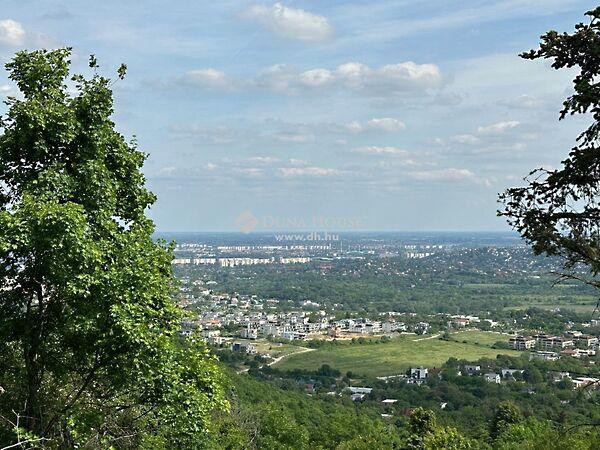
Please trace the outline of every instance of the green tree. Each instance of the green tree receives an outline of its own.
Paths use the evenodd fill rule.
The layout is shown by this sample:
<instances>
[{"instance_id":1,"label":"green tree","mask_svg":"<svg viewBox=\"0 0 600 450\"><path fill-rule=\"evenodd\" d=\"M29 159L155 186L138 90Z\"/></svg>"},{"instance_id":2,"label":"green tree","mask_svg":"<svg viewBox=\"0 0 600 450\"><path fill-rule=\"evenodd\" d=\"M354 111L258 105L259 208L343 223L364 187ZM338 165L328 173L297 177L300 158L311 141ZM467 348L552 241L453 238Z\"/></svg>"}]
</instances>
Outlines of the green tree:
<instances>
[{"instance_id":1,"label":"green tree","mask_svg":"<svg viewBox=\"0 0 600 450\"><path fill-rule=\"evenodd\" d=\"M533 366L531 366L524 370L523 375L523 379L527 382L533 384L537 384L542 382L543 381L543 377L542 373L537 367Z\"/></svg>"},{"instance_id":2,"label":"green tree","mask_svg":"<svg viewBox=\"0 0 600 450\"><path fill-rule=\"evenodd\" d=\"M458 450L475 448L472 442L460 434L456 429L449 427L442 427L437 425L435 414L431 411L420 408L416 408L411 415L408 428L410 433L405 447L408 450L434 450L439 449Z\"/></svg>"},{"instance_id":3,"label":"green tree","mask_svg":"<svg viewBox=\"0 0 600 450\"><path fill-rule=\"evenodd\" d=\"M96 58L90 58L93 77L69 76L71 50L20 52L6 66L10 78L21 90L22 98L8 97L8 112L0 121L0 351L0 384L6 392L0 396L0 444L14 444L18 433L26 432L26 438L41 439L45 446L75 447L85 442L88 448L109 448L118 439L120 447L193 448L200 443L209 427L211 410L226 407L219 369L203 345L193 339L182 346L176 339L181 315L171 298L173 283L170 246L152 241L154 225L144 214L156 198L146 188L141 168L146 156L114 129L111 80L97 74ZM119 79L125 75L125 65L118 70ZM74 95L68 87L69 78L73 84Z\"/></svg>"},{"instance_id":4,"label":"green tree","mask_svg":"<svg viewBox=\"0 0 600 450\"><path fill-rule=\"evenodd\" d=\"M550 31L543 36L539 49L522 54L525 59L552 59L553 69L575 68L578 72L573 81L574 94L567 98L560 113L560 121L568 115L591 113L592 123L578 138L567 159L562 162L562 167L554 170L537 169L530 173L527 186L508 189L500 197L505 207L499 214L507 217L509 222L532 246L536 254L544 254L561 257L564 264L561 278L577 279L600 289L600 281L596 278L600 271L600 46L600 7L586 13L590 20L588 24L578 23L573 34ZM582 265L590 270L587 276L580 270Z\"/></svg>"},{"instance_id":5,"label":"green tree","mask_svg":"<svg viewBox=\"0 0 600 450\"><path fill-rule=\"evenodd\" d=\"M587 430L573 429L566 432L556 429L551 422L538 420L533 418L527 420L507 427L500 435L494 444L493 448L499 450L544 450L548 449L559 450L590 450L599 448L600 442L600 436L596 430Z\"/></svg>"},{"instance_id":6,"label":"green tree","mask_svg":"<svg viewBox=\"0 0 600 450\"><path fill-rule=\"evenodd\" d=\"M490 437L494 440L511 425L521 422L523 418L520 408L513 402L507 401L500 404L490 424Z\"/></svg>"},{"instance_id":7,"label":"green tree","mask_svg":"<svg viewBox=\"0 0 600 450\"><path fill-rule=\"evenodd\" d=\"M268 404L263 407L259 414L259 434L257 440L257 447L262 449L283 450L301 450L309 448L309 435L305 428L297 423L291 415L281 406L273 404Z\"/></svg>"}]
</instances>

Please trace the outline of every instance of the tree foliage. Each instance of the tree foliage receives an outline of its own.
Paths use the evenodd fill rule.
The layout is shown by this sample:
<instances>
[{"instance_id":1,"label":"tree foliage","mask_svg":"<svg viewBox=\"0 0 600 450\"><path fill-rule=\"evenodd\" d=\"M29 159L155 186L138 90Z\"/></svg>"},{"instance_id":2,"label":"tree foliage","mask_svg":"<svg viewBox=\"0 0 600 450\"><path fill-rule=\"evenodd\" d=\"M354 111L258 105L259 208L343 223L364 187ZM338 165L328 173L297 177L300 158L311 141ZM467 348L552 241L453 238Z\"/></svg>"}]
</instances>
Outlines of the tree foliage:
<instances>
[{"instance_id":1,"label":"tree foliage","mask_svg":"<svg viewBox=\"0 0 600 450\"><path fill-rule=\"evenodd\" d=\"M177 343L180 313L171 298L173 287L170 246L153 240L154 223L144 215L156 198L146 187L141 168L146 157L133 142L127 142L112 123L113 103L110 78L98 75L96 58L89 59L94 76L70 75L70 49L18 53L5 67L23 96L7 99L8 113L0 120L0 325L0 384L5 392L0 397L0 442L7 445L16 441L16 423L49 447L109 448L118 442L119 448L137 448L151 441L150 448L193 448L204 439L212 409L226 407L218 367L199 342ZM126 68L122 65L117 75L122 79Z\"/></svg>"},{"instance_id":2,"label":"tree foliage","mask_svg":"<svg viewBox=\"0 0 600 450\"><path fill-rule=\"evenodd\" d=\"M600 73L600 8L585 13L590 19L589 23L579 23L572 34L550 31L542 36L539 49L521 54L523 58L532 60L541 58L553 60L552 65L553 69L575 68L579 71L573 80L574 93L565 100L560 115L561 120L570 115L591 113L592 124L580 134L567 159L562 162L562 167L554 170L538 169L530 173L527 186L508 189L500 196L505 208L498 213L507 217L509 222L532 246L536 253L559 256L565 261L563 277L580 279L596 287L600 287L600 281L596 278L600 271L600 83L598 79ZM588 275L581 275L583 266L589 271Z\"/></svg>"}]
</instances>

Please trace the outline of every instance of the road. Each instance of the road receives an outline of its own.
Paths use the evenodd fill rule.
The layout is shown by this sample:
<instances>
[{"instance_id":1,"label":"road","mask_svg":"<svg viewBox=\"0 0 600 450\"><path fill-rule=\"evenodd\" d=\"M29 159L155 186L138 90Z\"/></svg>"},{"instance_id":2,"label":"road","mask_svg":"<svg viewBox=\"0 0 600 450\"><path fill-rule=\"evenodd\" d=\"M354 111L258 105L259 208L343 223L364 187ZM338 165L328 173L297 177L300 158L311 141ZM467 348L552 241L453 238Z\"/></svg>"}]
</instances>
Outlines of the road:
<instances>
[{"instance_id":1,"label":"road","mask_svg":"<svg viewBox=\"0 0 600 450\"><path fill-rule=\"evenodd\" d=\"M303 353L308 352L316 350L312 348L302 348L301 350L286 354L283 355L273 359L274 360L269 363L265 365L270 366L271 366L279 362L283 359L289 356ZM243 368L245 369L241 369L236 373L240 374L245 373L249 371L249 368Z\"/></svg>"},{"instance_id":2,"label":"road","mask_svg":"<svg viewBox=\"0 0 600 450\"><path fill-rule=\"evenodd\" d=\"M271 366L279 362L283 359L289 356L308 352L316 350L312 348L302 348L301 350L291 353L285 354L274 359L274 360L266 365Z\"/></svg>"}]
</instances>

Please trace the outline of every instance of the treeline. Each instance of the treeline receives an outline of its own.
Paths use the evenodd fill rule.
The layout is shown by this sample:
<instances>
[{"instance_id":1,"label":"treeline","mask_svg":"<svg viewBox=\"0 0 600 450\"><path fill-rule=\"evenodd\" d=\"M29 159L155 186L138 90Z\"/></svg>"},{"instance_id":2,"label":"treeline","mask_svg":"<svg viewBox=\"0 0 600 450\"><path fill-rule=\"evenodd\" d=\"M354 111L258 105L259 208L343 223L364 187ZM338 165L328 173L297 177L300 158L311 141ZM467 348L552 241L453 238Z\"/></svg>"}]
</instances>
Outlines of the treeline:
<instances>
[{"instance_id":1,"label":"treeline","mask_svg":"<svg viewBox=\"0 0 600 450\"><path fill-rule=\"evenodd\" d=\"M508 264L504 259L483 250L473 250L460 255L462 264L456 264L457 255L446 254L433 259L415 260L374 258L366 261L337 261L332 266L325 269L318 263L294 267L268 266L238 267L226 270L210 267L176 267L177 274L192 279L215 280L219 291L235 292L267 298L278 298L281 302L279 306L285 308L287 300L290 308L308 299L329 307L336 305L336 310L363 313L374 313L388 311L430 313L478 313L501 310L508 307L516 307L542 299L555 302L567 300L592 301L592 290L586 287L573 285L562 287L559 292L552 285L554 278L548 275L550 268L540 263L527 253Z\"/></svg>"},{"instance_id":2,"label":"treeline","mask_svg":"<svg viewBox=\"0 0 600 450\"><path fill-rule=\"evenodd\" d=\"M287 389L282 388L283 381L277 382L258 381L243 375L230 374L232 388L229 394L232 407L231 413L216 415L212 446L218 449L333 449L341 450L382 449L430 450L439 449L540 449L589 450L600 448L600 435L595 427L578 426L574 428L531 415L530 410L523 410L516 402L504 401L495 404L489 417L481 426L486 430L476 437L449 423L448 417L423 408L406 408L392 420L382 417L377 403L373 401L358 405L354 403L347 397L318 395L312 398L289 384ZM373 396L381 395L383 390L374 390ZM418 404L419 400L414 398L412 405ZM472 413L472 409L466 408L467 415ZM327 375L337 375L334 370ZM420 388L409 388L414 392Z\"/></svg>"}]
</instances>

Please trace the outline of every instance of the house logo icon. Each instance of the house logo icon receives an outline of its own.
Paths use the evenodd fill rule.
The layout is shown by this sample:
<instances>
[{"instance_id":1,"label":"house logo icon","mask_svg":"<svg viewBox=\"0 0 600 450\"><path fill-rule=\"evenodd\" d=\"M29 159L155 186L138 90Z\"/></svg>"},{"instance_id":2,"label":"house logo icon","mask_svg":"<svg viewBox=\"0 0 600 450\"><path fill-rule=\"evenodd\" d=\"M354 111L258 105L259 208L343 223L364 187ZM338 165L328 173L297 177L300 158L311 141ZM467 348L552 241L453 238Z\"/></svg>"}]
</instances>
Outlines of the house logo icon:
<instances>
[{"instance_id":1,"label":"house logo icon","mask_svg":"<svg viewBox=\"0 0 600 450\"><path fill-rule=\"evenodd\" d=\"M236 227L242 232L247 234L255 229L259 223L259 221L250 210L245 210L236 218L235 223Z\"/></svg>"}]
</instances>

